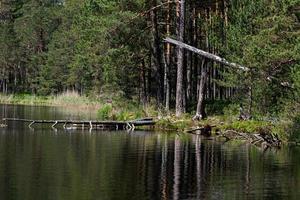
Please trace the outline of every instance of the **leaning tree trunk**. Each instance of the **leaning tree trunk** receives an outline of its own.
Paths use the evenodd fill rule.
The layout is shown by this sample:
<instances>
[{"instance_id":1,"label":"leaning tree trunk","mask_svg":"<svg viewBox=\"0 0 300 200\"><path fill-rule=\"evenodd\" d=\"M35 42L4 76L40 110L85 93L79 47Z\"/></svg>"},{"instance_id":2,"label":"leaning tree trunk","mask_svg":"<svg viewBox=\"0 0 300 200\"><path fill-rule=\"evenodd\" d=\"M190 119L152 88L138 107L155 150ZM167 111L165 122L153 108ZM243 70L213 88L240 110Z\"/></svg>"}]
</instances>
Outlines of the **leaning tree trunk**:
<instances>
[{"instance_id":1,"label":"leaning tree trunk","mask_svg":"<svg viewBox=\"0 0 300 200\"><path fill-rule=\"evenodd\" d=\"M177 75L176 94L176 116L179 117L184 113L184 97L183 70L183 66L184 50L182 47L178 46L177 55ZM184 34L185 10L185 0L181 0L179 4L177 5L180 5L180 9L178 9L179 20L178 25L178 40L181 42L183 42L184 38Z\"/></svg>"},{"instance_id":2,"label":"leaning tree trunk","mask_svg":"<svg viewBox=\"0 0 300 200\"><path fill-rule=\"evenodd\" d=\"M203 61L202 65L201 74L199 90L198 100L196 114L193 118L193 120L201 120L206 117L205 108L204 100L205 98L205 86L207 75L207 73L205 69L205 61Z\"/></svg>"},{"instance_id":3,"label":"leaning tree trunk","mask_svg":"<svg viewBox=\"0 0 300 200\"><path fill-rule=\"evenodd\" d=\"M176 40L167 37L167 38L164 39L164 41L175 45L182 48L186 49L204 57L214 61L225 65L234 68L247 72L248 71L250 71L250 69L244 66L240 65L239 64L230 62L225 59L213 54L202 50L184 43L181 41Z\"/></svg>"}]
</instances>

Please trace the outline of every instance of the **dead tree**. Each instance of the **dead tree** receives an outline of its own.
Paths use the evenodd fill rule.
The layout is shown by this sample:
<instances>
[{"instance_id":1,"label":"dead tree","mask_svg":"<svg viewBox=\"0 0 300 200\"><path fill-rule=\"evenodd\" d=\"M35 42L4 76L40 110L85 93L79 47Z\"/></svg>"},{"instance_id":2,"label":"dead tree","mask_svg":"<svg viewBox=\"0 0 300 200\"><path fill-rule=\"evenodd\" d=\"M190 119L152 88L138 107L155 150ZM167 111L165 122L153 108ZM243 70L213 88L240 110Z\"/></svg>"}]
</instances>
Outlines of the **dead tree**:
<instances>
[{"instance_id":1,"label":"dead tree","mask_svg":"<svg viewBox=\"0 0 300 200\"><path fill-rule=\"evenodd\" d=\"M225 59L218 56L205 51L199 49L184 43L180 41L169 38L167 38L163 40L174 45L175 45L193 52L202 56L209 59L222 64L245 71L249 71L250 69L239 64L230 62Z\"/></svg>"},{"instance_id":2,"label":"dead tree","mask_svg":"<svg viewBox=\"0 0 300 200\"><path fill-rule=\"evenodd\" d=\"M197 107L196 111L196 115L193 118L193 120L201 120L206 117L205 108L204 100L205 92L205 86L206 82L207 74L205 67L205 59L202 64L201 74L200 83L198 99Z\"/></svg>"},{"instance_id":3,"label":"dead tree","mask_svg":"<svg viewBox=\"0 0 300 200\"><path fill-rule=\"evenodd\" d=\"M248 68L235 63L230 62L225 59L218 56L205 51L199 49L184 43L182 41L178 41L170 38L167 38L163 40L174 45L175 45L181 48L183 48L193 52L213 61L218 62L227 66L228 66L245 71L250 71L250 69ZM205 83L206 73L204 69L204 64L202 67L199 91L198 102L197 107L196 114L193 119L196 120L200 120L204 118L205 116L204 101L204 97ZM176 115L178 114L177 111L177 96L176 99Z\"/></svg>"}]
</instances>

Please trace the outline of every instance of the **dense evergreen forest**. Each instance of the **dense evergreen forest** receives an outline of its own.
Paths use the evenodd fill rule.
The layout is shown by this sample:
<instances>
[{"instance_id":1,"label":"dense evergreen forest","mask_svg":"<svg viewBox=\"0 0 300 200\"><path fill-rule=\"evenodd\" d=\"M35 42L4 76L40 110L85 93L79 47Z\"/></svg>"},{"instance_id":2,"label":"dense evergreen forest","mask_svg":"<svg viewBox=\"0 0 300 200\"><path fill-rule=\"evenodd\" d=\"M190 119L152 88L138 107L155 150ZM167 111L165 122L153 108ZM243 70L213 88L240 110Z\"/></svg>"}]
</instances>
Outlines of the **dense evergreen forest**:
<instances>
[{"instance_id":1,"label":"dense evergreen forest","mask_svg":"<svg viewBox=\"0 0 300 200\"><path fill-rule=\"evenodd\" d=\"M2 93L27 93L41 95L49 95L58 94L67 90L74 90L83 95L93 95L111 93L139 101L142 105L155 104L162 109L175 109L177 117L186 112L196 112L195 118L200 119L206 116L204 105L208 103L222 104L226 102L236 102L248 113L258 113L262 115L275 115L300 112L300 0L134 0L0 0L0 88ZM245 67L250 70L243 70L225 65L164 41L167 36Z\"/></svg>"}]
</instances>

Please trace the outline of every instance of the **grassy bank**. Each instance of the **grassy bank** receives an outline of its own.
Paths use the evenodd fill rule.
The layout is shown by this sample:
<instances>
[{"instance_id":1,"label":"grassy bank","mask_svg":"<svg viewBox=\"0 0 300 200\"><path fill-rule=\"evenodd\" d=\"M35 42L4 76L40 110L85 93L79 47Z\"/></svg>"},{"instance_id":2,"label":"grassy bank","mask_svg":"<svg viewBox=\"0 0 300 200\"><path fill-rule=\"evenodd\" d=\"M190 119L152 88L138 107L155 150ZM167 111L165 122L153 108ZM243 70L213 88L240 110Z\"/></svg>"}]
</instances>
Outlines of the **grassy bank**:
<instances>
[{"instance_id":1,"label":"grassy bank","mask_svg":"<svg viewBox=\"0 0 300 200\"><path fill-rule=\"evenodd\" d=\"M268 134L277 134L282 140L287 141L289 140L289 132L290 122L275 122L277 123L272 122L255 120L241 121L236 119L232 119L228 120L228 116L211 116L204 120L200 121L193 121L191 116L185 116L184 118L178 119L174 117L166 117L159 120L157 124L157 128L165 130L171 130L184 131L198 127L203 127L208 125L212 127L212 133L213 135L219 132L223 132L229 130L233 130L240 133L257 134L263 133Z\"/></svg>"},{"instance_id":2,"label":"grassy bank","mask_svg":"<svg viewBox=\"0 0 300 200\"><path fill-rule=\"evenodd\" d=\"M275 134L279 136L281 140L288 141L290 137L289 133L291 132L292 122L288 121L279 121L263 120L255 119L251 120L243 121L238 120L238 115L233 112L229 112L227 111L225 115L220 115L220 114L208 117L207 119L199 121L192 120L193 116L192 114L186 114L179 118L175 117L174 112L167 113L158 110L154 107L150 107L144 108L138 105L131 102L123 103L125 102L117 102L113 104L104 104L98 111L97 115L99 119L106 120L131 120L139 118L148 117L153 117L157 122L155 128L156 130L173 131L183 132L197 127L203 127L207 125L213 126L212 133L223 132L229 130L233 130L240 133L255 134Z\"/></svg>"},{"instance_id":3,"label":"grassy bank","mask_svg":"<svg viewBox=\"0 0 300 200\"><path fill-rule=\"evenodd\" d=\"M122 98L116 98L92 97L81 96L75 92L67 92L54 96L37 96L22 94L24 95L0 95L0 103L5 104L39 105L73 107L78 110L82 108L92 110L99 120L116 120L123 121L146 117L152 117L157 120L156 129L162 130L183 131L193 128L208 125L213 126L212 132L215 133L219 131L233 130L240 132L252 134L257 133L277 134L282 139L286 141L290 138L289 134L294 125L289 121L277 121L275 122L263 120L257 120L241 121L237 120L237 113L231 110L235 109L225 110L224 114L216 114L207 118L207 119L200 121L192 121L192 114L186 114L180 118L176 118L172 113L166 113L157 109L153 106L149 106L145 108L140 105L133 100L130 101ZM217 108L216 110L221 110L221 108Z\"/></svg>"}]
</instances>

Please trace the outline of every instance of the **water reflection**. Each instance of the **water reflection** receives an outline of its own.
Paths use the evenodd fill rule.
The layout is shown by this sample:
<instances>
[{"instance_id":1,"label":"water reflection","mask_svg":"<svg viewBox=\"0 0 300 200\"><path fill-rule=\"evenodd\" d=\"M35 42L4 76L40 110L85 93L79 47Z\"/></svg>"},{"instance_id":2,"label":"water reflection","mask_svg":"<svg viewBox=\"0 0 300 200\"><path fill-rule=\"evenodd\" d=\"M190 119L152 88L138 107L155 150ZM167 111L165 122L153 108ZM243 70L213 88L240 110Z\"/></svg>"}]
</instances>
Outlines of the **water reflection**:
<instances>
[{"instance_id":1,"label":"water reflection","mask_svg":"<svg viewBox=\"0 0 300 200\"><path fill-rule=\"evenodd\" d=\"M206 141L196 136L169 134L156 134L141 132L130 134L123 132L114 133L110 132L100 133L76 132L68 133L59 131L56 136L51 131L21 132L17 130L9 131L1 130L0 141L0 196L4 199L198 199L267 198L274 199L295 198L299 197L299 156L299 149L284 149L279 152L270 152L264 153L248 145L232 144L225 146L212 141Z\"/></svg>"},{"instance_id":2,"label":"water reflection","mask_svg":"<svg viewBox=\"0 0 300 200\"><path fill-rule=\"evenodd\" d=\"M1 105L0 103L0 115L1 119L6 117L7 118L16 118L37 119L51 120L70 119L83 119L87 120L94 119L96 118L96 114L95 110L88 109L88 108L65 107L61 107L39 106L34 106L12 105Z\"/></svg>"},{"instance_id":3,"label":"water reflection","mask_svg":"<svg viewBox=\"0 0 300 200\"><path fill-rule=\"evenodd\" d=\"M240 142L222 143L192 135L178 134L155 133L139 131L129 134L125 132L111 132L67 131L59 130L55 133L50 129L37 129L33 131L13 123L14 128L0 129L0 199L20 199L24 200L47 199L63 200L74 199L163 199L300 199L300 148L285 147L280 150L272 150L264 152L250 145Z\"/></svg>"}]
</instances>

